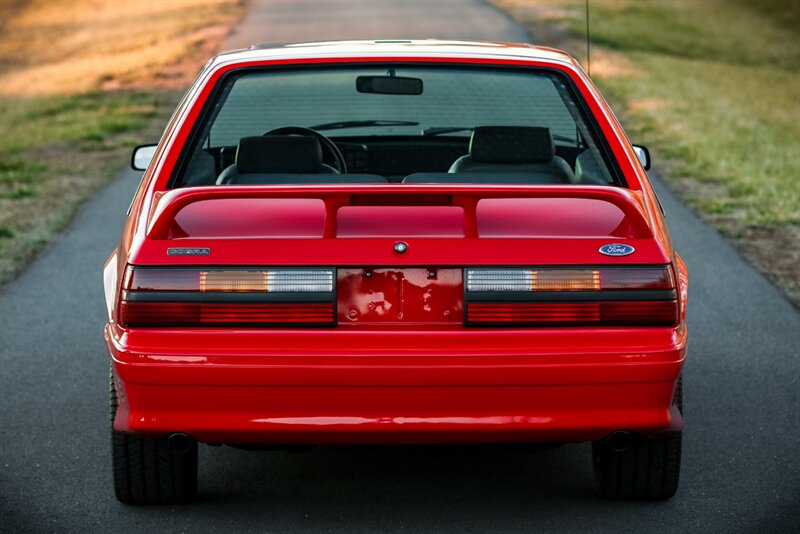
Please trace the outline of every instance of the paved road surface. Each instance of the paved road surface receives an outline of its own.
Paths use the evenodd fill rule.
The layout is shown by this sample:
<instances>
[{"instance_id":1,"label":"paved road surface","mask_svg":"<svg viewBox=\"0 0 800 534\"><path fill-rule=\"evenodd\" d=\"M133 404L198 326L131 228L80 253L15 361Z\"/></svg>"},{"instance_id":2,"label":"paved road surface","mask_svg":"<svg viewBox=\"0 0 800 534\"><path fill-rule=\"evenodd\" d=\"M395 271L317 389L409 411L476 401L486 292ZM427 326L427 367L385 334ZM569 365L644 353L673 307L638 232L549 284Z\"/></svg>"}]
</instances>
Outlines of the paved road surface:
<instances>
[{"instance_id":1,"label":"paved road surface","mask_svg":"<svg viewBox=\"0 0 800 534\"><path fill-rule=\"evenodd\" d=\"M398 448L382 450L320 449L307 454L259 453L208 447L201 448L201 502L190 506L137 508L119 505L112 496L107 421L107 357L102 336L103 312L100 267L117 240L123 214L136 185L136 174L127 172L85 206L69 229L16 281L0 294L0 532L259 532L320 531L332 532L559 531L588 532L772 532L797 527L800 498L800 420L799 389L800 318L797 312L718 235L703 224L657 182L676 241L690 268L690 353L685 380L687 419L682 486L674 499L664 503L615 503L594 498L588 445L572 445L540 453L470 448ZM476 2L372 2L335 6L329 2L260 4L233 40L271 41L362 36L460 37L519 40L524 34L493 9Z\"/></svg>"},{"instance_id":2,"label":"paved road surface","mask_svg":"<svg viewBox=\"0 0 800 534\"><path fill-rule=\"evenodd\" d=\"M280 43L350 39L424 39L428 38L449 39L501 40L513 42L527 42L529 38L527 32L503 13L478 0L351 0L337 1L275 0L268 2L255 2L255 8L222 47L228 49L248 46L255 43Z\"/></svg>"}]
</instances>

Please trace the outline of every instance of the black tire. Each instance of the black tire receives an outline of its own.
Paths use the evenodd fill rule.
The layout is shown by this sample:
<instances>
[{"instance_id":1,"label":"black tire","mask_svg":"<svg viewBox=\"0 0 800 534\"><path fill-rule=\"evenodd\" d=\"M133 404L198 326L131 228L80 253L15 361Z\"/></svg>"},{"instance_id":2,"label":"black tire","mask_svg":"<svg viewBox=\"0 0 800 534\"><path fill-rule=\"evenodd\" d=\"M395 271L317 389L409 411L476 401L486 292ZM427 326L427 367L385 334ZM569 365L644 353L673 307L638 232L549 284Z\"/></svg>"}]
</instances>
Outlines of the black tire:
<instances>
[{"instance_id":1,"label":"black tire","mask_svg":"<svg viewBox=\"0 0 800 534\"><path fill-rule=\"evenodd\" d=\"M110 398L111 436L114 489L116 497L120 502L127 504L170 504L188 502L196 498L197 488L197 443L193 441L189 450L184 453L175 453L168 448L164 438L160 438L117 432L112 428L118 404L117 395L112 376L110 382Z\"/></svg>"},{"instance_id":2,"label":"black tire","mask_svg":"<svg viewBox=\"0 0 800 534\"><path fill-rule=\"evenodd\" d=\"M680 375L677 383L676 388L674 395L673 402L677 407L682 416L683 414L683 396L682 379L682 375Z\"/></svg>"},{"instance_id":3,"label":"black tire","mask_svg":"<svg viewBox=\"0 0 800 534\"><path fill-rule=\"evenodd\" d=\"M668 499L676 493L679 481L681 458L682 432L671 432L663 434L645 437L634 435L630 447L623 451L614 451L605 440L593 442L592 449L594 470L597 490L602 497L620 500L661 500ZM683 414L682 377L678 381L673 402Z\"/></svg>"}]
</instances>

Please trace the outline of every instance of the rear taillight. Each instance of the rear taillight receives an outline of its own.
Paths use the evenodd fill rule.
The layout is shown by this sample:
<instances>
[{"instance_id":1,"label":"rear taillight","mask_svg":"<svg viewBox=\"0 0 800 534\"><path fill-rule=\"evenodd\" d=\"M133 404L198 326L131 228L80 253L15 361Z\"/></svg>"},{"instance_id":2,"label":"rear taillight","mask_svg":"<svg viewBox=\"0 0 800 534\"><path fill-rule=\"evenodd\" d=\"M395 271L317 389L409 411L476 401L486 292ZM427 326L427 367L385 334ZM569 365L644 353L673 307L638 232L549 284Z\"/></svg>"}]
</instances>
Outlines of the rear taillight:
<instances>
[{"instance_id":1,"label":"rear taillight","mask_svg":"<svg viewBox=\"0 0 800 534\"><path fill-rule=\"evenodd\" d=\"M470 324L519 324L524 325L545 324L628 325L675 325L678 321L678 307L674 277L670 266L649 267L544 268L517 269L507 268L466 269L466 321Z\"/></svg>"},{"instance_id":2,"label":"rear taillight","mask_svg":"<svg viewBox=\"0 0 800 534\"><path fill-rule=\"evenodd\" d=\"M119 323L126 326L240 325L244 326L297 324L330 325L335 324L334 299L334 271L330 269L251 269L211 268L207 269L161 268L127 268L123 282L119 311Z\"/></svg>"}]
</instances>

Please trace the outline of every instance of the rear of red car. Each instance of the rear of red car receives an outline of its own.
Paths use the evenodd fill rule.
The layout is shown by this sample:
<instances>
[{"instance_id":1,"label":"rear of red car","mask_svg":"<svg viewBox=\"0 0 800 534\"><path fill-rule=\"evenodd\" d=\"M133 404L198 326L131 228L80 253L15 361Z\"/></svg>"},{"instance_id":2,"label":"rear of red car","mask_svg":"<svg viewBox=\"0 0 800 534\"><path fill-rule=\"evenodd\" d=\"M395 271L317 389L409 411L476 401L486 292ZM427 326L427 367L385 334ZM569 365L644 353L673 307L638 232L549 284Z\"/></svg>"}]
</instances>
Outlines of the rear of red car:
<instances>
[{"instance_id":1,"label":"rear of red car","mask_svg":"<svg viewBox=\"0 0 800 534\"><path fill-rule=\"evenodd\" d=\"M306 141L240 140L231 169L221 164L230 147L198 134L198 124L223 120L208 116L228 73L276 64L276 58L221 61L202 75L169 126L134 204L120 247L107 264L105 275L110 319L105 332L111 354L116 492L125 503L168 502L190 499L196 491L197 443L252 445L447 443L553 443L593 441L600 492L618 498L666 498L677 488L682 420L677 389L686 348L686 269L672 249L655 197L611 114L576 67L553 61L422 55L390 59L389 64L472 63L557 69L581 99L598 135L603 135L604 159L627 183L614 186L580 178L549 182L558 154L576 171L582 154L594 149L584 132L555 150L551 161L499 161L489 174L426 172L431 159L400 180L373 181L368 172L353 173L364 145L368 163L378 169L377 154L405 150L417 139L336 137L333 141L344 155L335 172L308 182ZM202 137L201 150L215 159L212 183L178 183L174 176L190 176L197 159L186 160L193 138ZM280 168L250 169L249 144L295 152ZM501 179L505 165L534 165L532 183ZM463 147L476 163L491 157L477 151L478 136L498 132L474 127L471 145ZM507 126L500 133L540 134L525 126ZM387 58L366 56L349 60L386 64ZM641 474L626 474L635 461ZM167 482L158 472L174 473Z\"/></svg>"}]
</instances>

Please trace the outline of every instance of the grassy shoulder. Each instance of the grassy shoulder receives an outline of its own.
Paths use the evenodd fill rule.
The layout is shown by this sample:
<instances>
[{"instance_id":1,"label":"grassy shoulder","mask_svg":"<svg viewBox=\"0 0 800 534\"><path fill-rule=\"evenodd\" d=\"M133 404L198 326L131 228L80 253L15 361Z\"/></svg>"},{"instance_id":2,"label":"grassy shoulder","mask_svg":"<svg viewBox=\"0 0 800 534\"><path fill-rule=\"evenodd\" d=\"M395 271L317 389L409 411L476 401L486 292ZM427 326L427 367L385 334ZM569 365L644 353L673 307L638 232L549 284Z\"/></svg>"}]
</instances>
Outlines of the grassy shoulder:
<instances>
[{"instance_id":1,"label":"grassy shoulder","mask_svg":"<svg viewBox=\"0 0 800 534\"><path fill-rule=\"evenodd\" d=\"M164 122L189 83L244 11L244 3L233 0L214 2L192 0L89 3L45 0L10 1L4 5L0 45L0 285L13 278L71 219L78 207L116 174L134 145L157 139Z\"/></svg>"},{"instance_id":2,"label":"grassy shoulder","mask_svg":"<svg viewBox=\"0 0 800 534\"><path fill-rule=\"evenodd\" d=\"M742 251L789 293L796 302L800 302L800 158L800 41L795 30L800 22L800 3L778 0L724 0L653 2L626 0L591 0L592 77L623 115L626 128L636 141L650 146L659 162L658 168L678 194L721 231L736 241ZM583 61L585 57L585 5L583 1L494 0L531 28L539 43L567 49Z\"/></svg>"}]
</instances>

